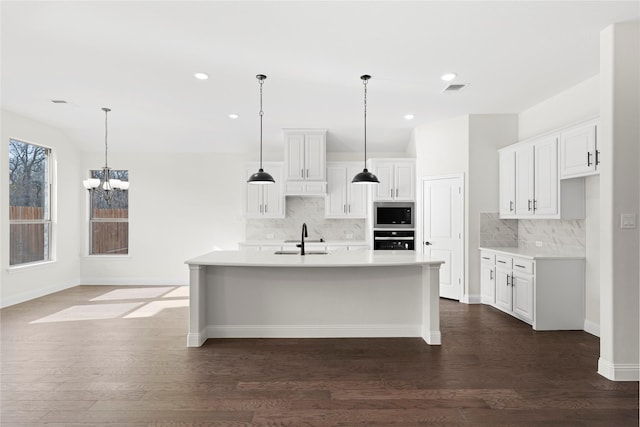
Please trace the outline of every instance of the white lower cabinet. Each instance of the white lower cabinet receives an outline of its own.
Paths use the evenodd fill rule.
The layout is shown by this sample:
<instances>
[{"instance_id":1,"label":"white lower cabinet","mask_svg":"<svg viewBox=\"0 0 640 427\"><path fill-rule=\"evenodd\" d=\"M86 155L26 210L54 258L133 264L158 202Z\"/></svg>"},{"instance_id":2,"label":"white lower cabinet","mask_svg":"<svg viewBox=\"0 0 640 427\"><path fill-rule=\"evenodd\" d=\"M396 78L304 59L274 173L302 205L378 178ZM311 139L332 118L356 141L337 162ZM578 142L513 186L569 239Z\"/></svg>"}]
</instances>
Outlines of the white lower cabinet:
<instances>
[{"instance_id":1,"label":"white lower cabinet","mask_svg":"<svg viewBox=\"0 0 640 427\"><path fill-rule=\"evenodd\" d=\"M481 252L481 302L495 307L533 326L534 330L584 330L584 281L585 262L584 258L555 256L526 258L515 256L502 252L494 252L483 248Z\"/></svg>"}]
</instances>

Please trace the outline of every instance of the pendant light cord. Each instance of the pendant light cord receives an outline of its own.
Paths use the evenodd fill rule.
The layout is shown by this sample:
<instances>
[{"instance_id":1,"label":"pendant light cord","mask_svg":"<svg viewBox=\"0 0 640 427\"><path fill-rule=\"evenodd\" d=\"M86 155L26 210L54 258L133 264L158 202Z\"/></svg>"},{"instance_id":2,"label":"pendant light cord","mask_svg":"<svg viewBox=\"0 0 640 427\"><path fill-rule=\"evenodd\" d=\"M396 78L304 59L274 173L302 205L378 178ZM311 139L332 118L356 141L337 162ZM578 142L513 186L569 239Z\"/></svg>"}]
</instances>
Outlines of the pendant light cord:
<instances>
[{"instance_id":1,"label":"pendant light cord","mask_svg":"<svg viewBox=\"0 0 640 427\"><path fill-rule=\"evenodd\" d=\"M364 161L365 167L366 169L367 151L367 87L368 79L363 79L364 91Z\"/></svg>"},{"instance_id":2,"label":"pendant light cord","mask_svg":"<svg viewBox=\"0 0 640 427\"><path fill-rule=\"evenodd\" d=\"M107 141L108 136L107 119L107 114L111 110L107 108L103 108L103 111L105 111L105 168L109 167L108 166L108 148Z\"/></svg>"},{"instance_id":3,"label":"pendant light cord","mask_svg":"<svg viewBox=\"0 0 640 427\"><path fill-rule=\"evenodd\" d=\"M262 162L263 158L262 156L263 144L263 114L264 116L262 100L263 96L263 86L264 78L259 78L260 90L260 109L259 113L260 119L260 169L262 172L263 168Z\"/></svg>"}]
</instances>

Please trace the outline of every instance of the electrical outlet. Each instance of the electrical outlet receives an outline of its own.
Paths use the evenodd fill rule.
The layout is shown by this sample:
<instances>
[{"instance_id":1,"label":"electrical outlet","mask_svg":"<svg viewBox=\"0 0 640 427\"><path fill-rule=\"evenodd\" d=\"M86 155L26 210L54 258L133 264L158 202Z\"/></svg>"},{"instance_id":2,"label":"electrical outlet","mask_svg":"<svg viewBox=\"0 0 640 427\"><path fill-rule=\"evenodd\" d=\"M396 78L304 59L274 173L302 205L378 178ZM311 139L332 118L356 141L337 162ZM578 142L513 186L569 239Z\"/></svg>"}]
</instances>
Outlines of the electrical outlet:
<instances>
[{"instance_id":1,"label":"electrical outlet","mask_svg":"<svg viewBox=\"0 0 640 427\"><path fill-rule=\"evenodd\" d=\"M345 232L345 238L348 239L353 239L353 235L354 237L353 233L351 233L347 232L346 234Z\"/></svg>"},{"instance_id":2,"label":"electrical outlet","mask_svg":"<svg viewBox=\"0 0 640 427\"><path fill-rule=\"evenodd\" d=\"M620 228L628 228L632 229L636 228L636 214L632 213L630 214L626 213L628 214L621 214Z\"/></svg>"},{"instance_id":3,"label":"electrical outlet","mask_svg":"<svg viewBox=\"0 0 640 427\"><path fill-rule=\"evenodd\" d=\"M265 237L268 239L274 239L274 233L268 233L264 235L266 236Z\"/></svg>"},{"instance_id":4,"label":"electrical outlet","mask_svg":"<svg viewBox=\"0 0 640 427\"><path fill-rule=\"evenodd\" d=\"M543 242L541 241L535 241L536 248L537 247L541 247L543 246Z\"/></svg>"}]
</instances>

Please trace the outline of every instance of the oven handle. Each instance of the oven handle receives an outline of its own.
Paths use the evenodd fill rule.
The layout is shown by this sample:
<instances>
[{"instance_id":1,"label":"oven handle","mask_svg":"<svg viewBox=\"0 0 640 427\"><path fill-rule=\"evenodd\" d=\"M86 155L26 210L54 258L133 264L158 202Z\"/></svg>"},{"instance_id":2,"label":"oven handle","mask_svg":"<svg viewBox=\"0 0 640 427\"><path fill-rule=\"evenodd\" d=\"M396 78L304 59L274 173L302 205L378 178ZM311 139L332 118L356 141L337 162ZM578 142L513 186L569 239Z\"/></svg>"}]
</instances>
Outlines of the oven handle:
<instances>
[{"instance_id":1,"label":"oven handle","mask_svg":"<svg viewBox=\"0 0 640 427\"><path fill-rule=\"evenodd\" d=\"M398 241L402 240L403 241L410 241L414 240L414 237L374 237L374 240L378 240L383 241L381 240L387 241L391 241L393 240Z\"/></svg>"}]
</instances>

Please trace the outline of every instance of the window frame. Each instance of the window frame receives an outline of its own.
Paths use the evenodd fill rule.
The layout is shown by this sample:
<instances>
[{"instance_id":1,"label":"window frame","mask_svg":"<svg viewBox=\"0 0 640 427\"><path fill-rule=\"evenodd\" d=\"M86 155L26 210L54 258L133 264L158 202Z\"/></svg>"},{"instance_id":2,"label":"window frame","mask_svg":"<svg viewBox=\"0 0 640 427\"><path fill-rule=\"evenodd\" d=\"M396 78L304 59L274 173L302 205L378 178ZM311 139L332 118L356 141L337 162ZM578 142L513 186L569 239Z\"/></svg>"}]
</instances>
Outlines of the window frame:
<instances>
[{"instance_id":1,"label":"window frame","mask_svg":"<svg viewBox=\"0 0 640 427\"><path fill-rule=\"evenodd\" d=\"M129 206L130 202L129 197L129 190L126 191L127 203L127 218L93 218L93 201L91 192L87 190L87 231L88 235L87 240L87 249L86 253L89 258L111 258L122 259L130 256L130 217ZM101 223L127 223L127 253L93 253L94 239L93 225ZM112 174L113 173L127 172L127 180L128 182L129 170L127 169L111 169ZM91 169L87 172L90 178L95 178L94 172L102 172L102 170L95 169ZM110 179L114 178L112 175Z\"/></svg>"},{"instance_id":2,"label":"window frame","mask_svg":"<svg viewBox=\"0 0 640 427\"><path fill-rule=\"evenodd\" d=\"M19 269L51 263L55 261L55 223L54 219L55 215L55 156L54 151L51 147L41 144L33 143L22 138L12 137L8 137L8 144L10 145L12 141L19 143L37 147L44 150L46 160L44 177L46 181L44 188L44 196L43 219L20 219L16 220L11 218L11 181L9 176L8 178L9 210L8 214L9 220L9 232L10 236L12 225L43 225L44 229L43 250L44 258L40 260L11 264L12 257L11 238L9 238L9 269ZM8 148L8 160L10 163L11 155L11 148ZM10 173L10 167L6 170Z\"/></svg>"}]
</instances>

